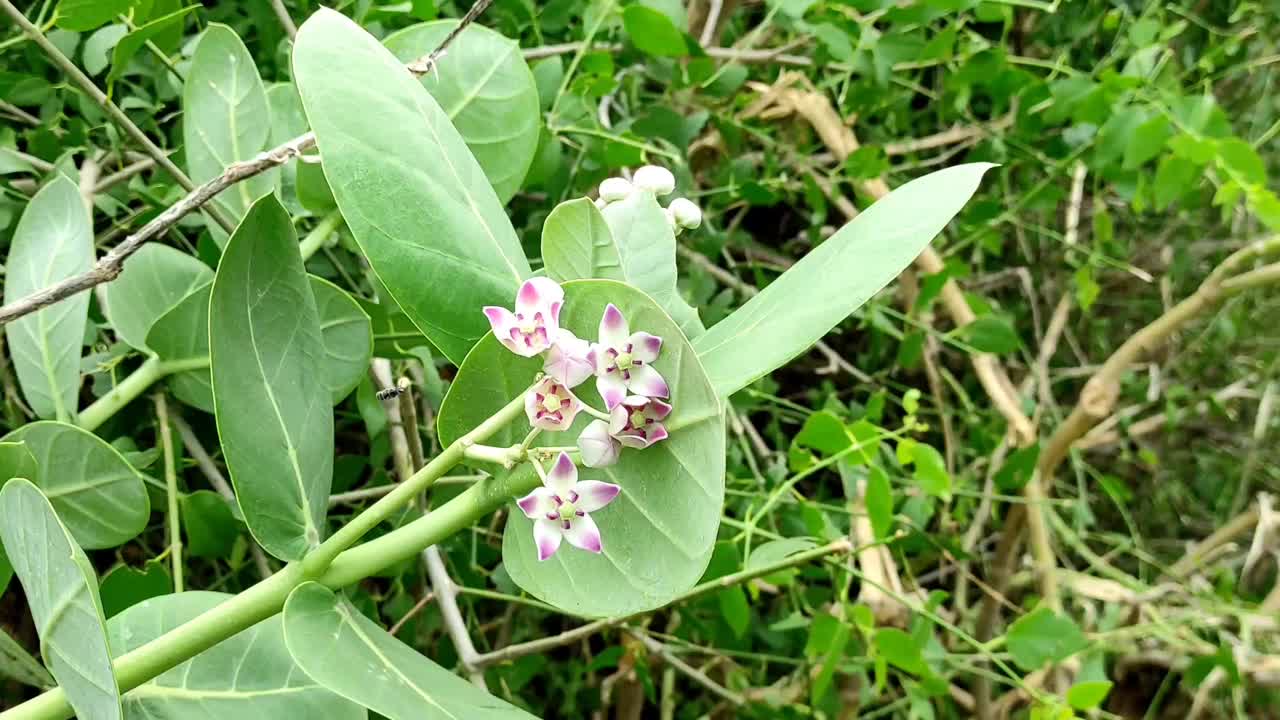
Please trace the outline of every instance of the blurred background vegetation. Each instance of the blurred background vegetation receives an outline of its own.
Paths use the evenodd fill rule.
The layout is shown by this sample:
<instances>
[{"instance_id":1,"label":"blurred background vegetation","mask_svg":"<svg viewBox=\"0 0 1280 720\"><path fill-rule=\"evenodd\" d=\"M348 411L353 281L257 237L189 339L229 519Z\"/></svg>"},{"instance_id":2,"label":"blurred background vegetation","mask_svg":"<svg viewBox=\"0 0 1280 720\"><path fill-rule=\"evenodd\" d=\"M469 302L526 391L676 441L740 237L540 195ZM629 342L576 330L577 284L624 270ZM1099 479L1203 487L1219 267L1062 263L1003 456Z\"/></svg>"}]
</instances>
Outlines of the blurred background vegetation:
<instances>
[{"instance_id":1,"label":"blurred background vegetation","mask_svg":"<svg viewBox=\"0 0 1280 720\"><path fill-rule=\"evenodd\" d=\"M643 163L666 164L707 216L701 229L681 236L681 289L709 326L886 191L935 168L978 160L1001 165L921 261L806 355L733 398L724 527L706 580L730 579L662 612L520 650L583 624L521 595L500 566L500 518L443 547L477 652L493 654L479 670L490 690L544 717L659 718L1279 717L1280 658L1277 524L1268 495L1280 486L1275 409L1280 296L1263 281L1215 297L1120 368L1115 401L1079 433L1061 431L1089 381L1125 342L1197 290L1220 261L1277 231L1280 209L1269 174L1277 163L1280 6L1274 2L1043 0L634 0L497 0L478 21L519 43L539 88L539 148L508 209L532 259L549 209ZM77 178L89 160L102 175L94 201L97 244L104 249L175 201L183 191L14 25L0 25L0 245L6 244L38 178L55 168ZM49 0L20 8L159 145L183 156L181 94L196 36L211 23L226 23L246 43L266 84L289 79L290 32L318 6L307 0L204 3L119 52L134 28L182 9L179 0L123 3L122 16L83 32L57 26ZM434 447L430 421L452 373L391 319L375 323L375 354L392 360L337 407L336 494L392 483L394 424L373 392L395 375L414 378L424 445ZM180 466L188 540L187 586L235 592L258 579L249 536L216 495L190 444ZM447 668L458 658L421 567L410 566L353 590L358 606ZM93 553L108 615L171 588L162 516L127 546ZM95 299L86 344L84 403L107 392L139 358L113 336ZM465 2L360 0L335 5L379 37L430 19L461 16ZM143 472L159 477L154 407L144 398L99 428ZM309 259L308 270L365 299L378 293L351 239L340 229ZM21 649L37 650L19 585L12 582L0 600L0 625ZM307 191L302 164L290 207L303 234L332 213L332 197ZM195 215L162 240L214 263L218 247ZM1002 553L1001 534L1030 500L1032 550ZM29 420L8 368L3 371L5 431ZM184 408L195 444L217 449L213 416ZM1055 436L1075 446L1054 474L1034 471ZM2 705L33 694L19 676L0 685ZM788 570L748 579L742 574L805 552ZM294 136L289 118L270 117L273 143ZM368 500L357 492L334 501L353 510Z\"/></svg>"}]
</instances>

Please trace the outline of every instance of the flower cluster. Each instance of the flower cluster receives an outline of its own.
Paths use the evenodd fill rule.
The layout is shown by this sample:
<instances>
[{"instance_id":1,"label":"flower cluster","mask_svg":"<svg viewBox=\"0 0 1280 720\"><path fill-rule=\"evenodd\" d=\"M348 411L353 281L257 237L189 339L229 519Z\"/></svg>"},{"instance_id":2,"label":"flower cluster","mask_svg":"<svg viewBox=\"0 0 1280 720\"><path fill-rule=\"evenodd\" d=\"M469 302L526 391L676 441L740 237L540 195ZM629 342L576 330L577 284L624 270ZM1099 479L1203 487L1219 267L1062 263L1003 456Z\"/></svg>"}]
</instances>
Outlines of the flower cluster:
<instances>
[{"instance_id":1,"label":"flower cluster","mask_svg":"<svg viewBox=\"0 0 1280 720\"><path fill-rule=\"evenodd\" d=\"M583 465L596 468L615 464L624 447L643 449L668 437L662 422L671 411L669 385L653 365L662 352L663 338L644 331L633 331L621 310L610 302L603 311L595 343L579 338L558 323L565 293L555 281L539 277L524 282L516 295L514 312L500 306L483 308L498 342L521 357L543 356L543 375L524 396L526 416L535 430L565 432L582 410L597 418L581 432L576 442ZM561 453L552 470L544 476L544 486L517 502L527 517L533 518L539 561L552 556L564 538L572 545L591 552L602 552L598 529L587 513L605 506L621 489L616 485L592 481L577 482L577 470L569 454ZM596 388L605 405L604 411L592 408L576 396L572 389L594 377Z\"/></svg>"},{"instance_id":2,"label":"flower cluster","mask_svg":"<svg viewBox=\"0 0 1280 720\"><path fill-rule=\"evenodd\" d=\"M674 191L675 180L670 170L657 166L643 166L635 172L631 181L618 177L606 179L599 185L599 197L596 203L598 207L603 208L613 202L623 201L635 191L652 193L657 197L666 196ZM695 229L702 224L702 212L698 206L686 198L678 198L671 201L664 213L675 235L679 235L684 229Z\"/></svg>"}]
</instances>

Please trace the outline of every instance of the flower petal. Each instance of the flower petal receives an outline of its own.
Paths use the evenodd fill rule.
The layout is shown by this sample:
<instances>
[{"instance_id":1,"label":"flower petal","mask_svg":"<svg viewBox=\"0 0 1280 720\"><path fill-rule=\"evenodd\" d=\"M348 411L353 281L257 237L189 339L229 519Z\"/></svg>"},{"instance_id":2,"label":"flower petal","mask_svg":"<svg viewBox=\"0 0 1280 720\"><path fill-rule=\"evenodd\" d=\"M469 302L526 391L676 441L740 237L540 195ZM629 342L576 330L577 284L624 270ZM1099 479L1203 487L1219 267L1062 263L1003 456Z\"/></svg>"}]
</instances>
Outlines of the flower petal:
<instances>
[{"instance_id":1,"label":"flower petal","mask_svg":"<svg viewBox=\"0 0 1280 720\"><path fill-rule=\"evenodd\" d=\"M542 310L550 320L558 321L559 306L563 304L564 293L559 284L547 277L535 277L524 282L518 291L515 304L516 312L529 315Z\"/></svg>"},{"instance_id":2,"label":"flower petal","mask_svg":"<svg viewBox=\"0 0 1280 720\"><path fill-rule=\"evenodd\" d=\"M621 490L620 486L615 484L597 481L586 480L578 482L574 489L580 498L574 503L577 508L585 512L593 512L602 508L614 500Z\"/></svg>"},{"instance_id":3,"label":"flower petal","mask_svg":"<svg viewBox=\"0 0 1280 720\"><path fill-rule=\"evenodd\" d=\"M560 546L564 531L559 523L544 518L535 520L533 533L539 561L544 561L552 556Z\"/></svg>"},{"instance_id":4,"label":"flower petal","mask_svg":"<svg viewBox=\"0 0 1280 720\"><path fill-rule=\"evenodd\" d=\"M577 445L581 452L582 461L585 466L595 468L608 466L617 462L621 447L618 443L609 433L609 427L604 421L596 420L589 424L580 434L577 440Z\"/></svg>"},{"instance_id":5,"label":"flower petal","mask_svg":"<svg viewBox=\"0 0 1280 720\"><path fill-rule=\"evenodd\" d=\"M633 368L630 372L630 378L626 385L631 392L653 398L668 398L670 393L668 385L659 373L650 366L645 365Z\"/></svg>"},{"instance_id":6,"label":"flower petal","mask_svg":"<svg viewBox=\"0 0 1280 720\"><path fill-rule=\"evenodd\" d=\"M622 379L619 373L615 372L598 376L596 380L596 388L604 402L607 410L611 411L627 397L627 385Z\"/></svg>"},{"instance_id":7,"label":"flower petal","mask_svg":"<svg viewBox=\"0 0 1280 720\"><path fill-rule=\"evenodd\" d=\"M569 529L562 531L564 538L571 544L581 549L594 553L600 553L602 549L601 539L599 528L589 515L583 515L572 520Z\"/></svg>"},{"instance_id":8,"label":"flower petal","mask_svg":"<svg viewBox=\"0 0 1280 720\"><path fill-rule=\"evenodd\" d=\"M623 431L627 426L630 412L628 409L628 404L624 401L610 410L610 419L608 425L608 430L610 434L615 436Z\"/></svg>"},{"instance_id":9,"label":"flower petal","mask_svg":"<svg viewBox=\"0 0 1280 720\"><path fill-rule=\"evenodd\" d=\"M662 338L643 331L632 333L626 341L632 346L632 355L634 359L647 363L653 362L659 355L663 342Z\"/></svg>"},{"instance_id":10,"label":"flower petal","mask_svg":"<svg viewBox=\"0 0 1280 720\"><path fill-rule=\"evenodd\" d=\"M594 373L594 360L591 356L590 345L586 340L580 339L567 330L561 328L556 343L550 348L542 370L569 388L576 387Z\"/></svg>"},{"instance_id":11,"label":"flower petal","mask_svg":"<svg viewBox=\"0 0 1280 720\"><path fill-rule=\"evenodd\" d=\"M636 449L646 449L651 443L643 434L636 432L629 432L613 436L624 446Z\"/></svg>"},{"instance_id":12,"label":"flower petal","mask_svg":"<svg viewBox=\"0 0 1280 720\"><path fill-rule=\"evenodd\" d=\"M561 498L566 498L577 482L578 471L569 455L565 452L561 452L551 470L547 474L544 485Z\"/></svg>"},{"instance_id":13,"label":"flower petal","mask_svg":"<svg viewBox=\"0 0 1280 720\"><path fill-rule=\"evenodd\" d=\"M483 308L483 312L490 323L494 335L505 347L514 352L520 353L522 349L522 343L516 343L512 336L511 330L515 327L516 321L515 315L505 308L493 306L487 306Z\"/></svg>"},{"instance_id":14,"label":"flower petal","mask_svg":"<svg viewBox=\"0 0 1280 720\"><path fill-rule=\"evenodd\" d=\"M554 492L544 487L539 487L517 501L517 504L526 517L533 519L546 519L547 514L555 511Z\"/></svg>"},{"instance_id":15,"label":"flower petal","mask_svg":"<svg viewBox=\"0 0 1280 720\"><path fill-rule=\"evenodd\" d=\"M599 327L599 343L608 347L615 347L621 345L629 335L629 324L619 309L614 304L609 303L604 312Z\"/></svg>"},{"instance_id":16,"label":"flower petal","mask_svg":"<svg viewBox=\"0 0 1280 720\"><path fill-rule=\"evenodd\" d=\"M658 399L648 399L647 407L645 412L646 416L659 421L663 420L671 413L672 406Z\"/></svg>"}]
</instances>

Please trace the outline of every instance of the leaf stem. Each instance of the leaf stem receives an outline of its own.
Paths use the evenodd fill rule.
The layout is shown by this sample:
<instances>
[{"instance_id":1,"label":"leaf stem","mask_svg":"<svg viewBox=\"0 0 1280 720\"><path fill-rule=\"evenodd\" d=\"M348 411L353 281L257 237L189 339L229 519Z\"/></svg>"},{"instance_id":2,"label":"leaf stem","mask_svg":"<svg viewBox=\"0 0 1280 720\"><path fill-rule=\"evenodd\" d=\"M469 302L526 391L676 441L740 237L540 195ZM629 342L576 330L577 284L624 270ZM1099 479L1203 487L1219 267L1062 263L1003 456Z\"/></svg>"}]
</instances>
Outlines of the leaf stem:
<instances>
[{"instance_id":1,"label":"leaf stem","mask_svg":"<svg viewBox=\"0 0 1280 720\"><path fill-rule=\"evenodd\" d=\"M179 499L175 463L175 458L166 400L163 392L156 392L154 397L160 440L163 452L163 466L167 492L167 520L169 532L174 592L181 593L185 589L182 553L183 545L181 537L180 516L178 503Z\"/></svg>"},{"instance_id":2,"label":"leaf stem","mask_svg":"<svg viewBox=\"0 0 1280 720\"><path fill-rule=\"evenodd\" d=\"M93 431L129 403L138 397L155 382L168 375L184 371L208 368L209 362L208 357L202 357L168 361L152 356L108 392L80 413L76 423L80 427L86 430Z\"/></svg>"},{"instance_id":3,"label":"leaf stem","mask_svg":"<svg viewBox=\"0 0 1280 720\"><path fill-rule=\"evenodd\" d=\"M334 232L343 225L343 218L340 211L335 210L323 218L303 239L299 245L300 252L304 262L317 252Z\"/></svg>"}]
</instances>

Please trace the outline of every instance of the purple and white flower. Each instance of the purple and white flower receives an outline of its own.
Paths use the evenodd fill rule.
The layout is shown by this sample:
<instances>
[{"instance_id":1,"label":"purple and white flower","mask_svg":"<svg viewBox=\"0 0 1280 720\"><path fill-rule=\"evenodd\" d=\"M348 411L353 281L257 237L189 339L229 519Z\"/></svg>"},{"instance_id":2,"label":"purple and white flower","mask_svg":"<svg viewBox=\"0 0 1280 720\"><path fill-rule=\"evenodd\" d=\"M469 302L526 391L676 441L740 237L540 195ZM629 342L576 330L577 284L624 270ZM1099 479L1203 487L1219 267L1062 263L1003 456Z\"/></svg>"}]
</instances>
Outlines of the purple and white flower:
<instances>
[{"instance_id":1,"label":"purple and white flower","mask_svg":"<svg viewBox=\"0 0 1280 720\"><path fill-rule=\"evenodd\" d=\"M578 386L594 373L594 366L590 352L590 343L577 337L567 329L561 328L557 340L548 351L543 368L544 372L569 388Z\"/></svg>"},{"instance_id":2,"label":"purple and white flower","mask_svg":"<svg viewBox=\"0 0 1280 720\"><path fill-rule=\"evenodd\" d=\"M525 409L530 425L543 430L554 431L567 430L572 424L581 407L581 403L566 386L551 377L544 377L525 394Z\"/></svg>"},{"instance_id":3,"label":"purple and white flower","mask_svg":"<svg viewBox=\"0 0 1280 720\"><path fill-rule=\"evenodd\" d=\"M539 561L544 561L556 553L563 539L578 548L594 553L603 552L599 528L588 514L606 506L620 493L620 486L598 481L579 481L577 469L568 454L562 452L551 471L544 476L544 484L516 502L524 515L534 521L534 536Z\"/></svg>"},{"instance_id":4,"label":"purple and white flower","mask_svg":"<svg viewBox=\"0 0 1280 720\"><path fill-rule=\"evenodd\" d=\"M604 467L616 463L624 446L639 449L644 449L667 438L669 434L662 422L671 412L671 406L661 400L633 395L626 398L611 410L609 421L597 420L592 422L580 433L577 442L584 466L593 467Z\"/></svg>"},{"instance_id":5,"label":"purple and white flower","mask_svg":"<svg viewBox=\"0 0 1280 720\"><path fill-rule=\"evenodd\" d=\"M607 410L611 411L629 394L665 398L669 397L669 389L665 379L650 365L660 354L663 340L659 337L645 332L631 333L626 319L618 308L610 302L605 310L599 326L599 340L591 349L597 389L605 403Z\"/></svg>"},{"instance_id":6,"label":"purple and white flower","mask_svg":"<svg viewBox=\"0 0 1280 720\"><path fill-rule=\"evenodd\" d=\"M484 306L483 311L489 321L498 340L511 351L524 357L533 357L548 349L557 341L559 333L559 316L564 300L564 290L553 280L544 277L530 278L522 284L516 296L514 313L504 308L493 306Z\"/></svg>"}]
</instances>

